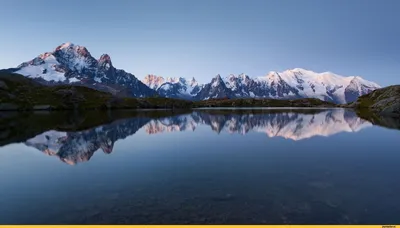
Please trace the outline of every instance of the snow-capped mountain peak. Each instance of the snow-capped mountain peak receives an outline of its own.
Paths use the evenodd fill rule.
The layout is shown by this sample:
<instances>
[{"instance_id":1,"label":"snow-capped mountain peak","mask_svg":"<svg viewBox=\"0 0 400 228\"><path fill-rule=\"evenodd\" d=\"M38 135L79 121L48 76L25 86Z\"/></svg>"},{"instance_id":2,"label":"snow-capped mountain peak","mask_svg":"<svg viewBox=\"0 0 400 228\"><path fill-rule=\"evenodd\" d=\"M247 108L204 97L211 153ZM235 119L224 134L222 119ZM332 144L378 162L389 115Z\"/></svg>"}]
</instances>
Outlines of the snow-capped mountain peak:
<instances>
[{"instance_id":1,"label":"snow-capped mountain peak","mask_svg":"<svg viewBox=\"0 0 400 228\"><path fill-rule=\"evenodd\" d=\"M174 83L178 83L180 80L179 79L181 78L175 77L166 77L166 82Z\"/></svg>"},{"instance_id":2,"label":"snow-capped mountain peak","mask_svg":"<svg viewBox=\"0 0 400 228\"><path fill-rule=\"evenodd\" d=\"M274 85L276 86L282 79L278 72L274 71L270 71L272 72L269 72L266 76L265 80L269 83L270 86L274 86Z\"/></svg>"},{"instance_id":3,"label":"snow-capped mountain peak","mask_svg":"<svg viewBox=\"0 0 400 228\"><path fill-rule=\"evenodd\" d=\"M249 79L249 76L247 74L243 73L242 73L237 76L243 80Z\"/></svg>"},{"instance_id":4,"label":"snow-capped mountain peak","mask_svg":"<svg viewBox=\"0 0 400 228\"><path fill-rule=\"evenodd\" d=\"M101 62L106 62L111 63L111 58L108 54L105 54L101 55L101 56L98 61Z\"/></svg>"},{"instance_id":5,"label":"snow-capped mountain peak","mask_svg":"<svg viewBox=\"0 0 400 228\"><path fill-rule=\"evenodd\" d=\"M195 98L196 99L200 100L204 100L216 98L228 98L235 97L232 95L232 91L231 89L227 87L226 82L222 78L220 74L217 74L211 81L210 83L204 85L200 91L197 94Z\"/></svg>"},{"instance_id":6,"label":"snow-capped mountain peak","mask_svg":"<svg viewBox=\"0 0 400 228\"><path fill-rule=\"evenodd\" d=\"M58 46L55 50L55 51L63 49L71 48L75 46L74 44L70 42L65 42L67 43L64 43Z\"/></svg>"},{"instance_id":7,"label":"snow-capped mountain peak","mask_svg":"<svg viewBox=\"0 0 400 228\"><path fill-rule=\"evenodd\" d=\"M141 80L142 82L152 89L157 89L166 81L163 77L151 74L147 75L146 75L144 79Z\"/></svg>"},{"instance_id":8,"label":"snow-capped mountain peak","mask_svg":"<svg viewBox=\"0 0 400 228\"><path fill-rule=\"evenodd\" d=\"M54 51L54 53L61 52L71 56L79 56L88 58L89 57L93 58L90 53L85 46L76 45L70 42L67 42L57 47Z\"/></svg>"},{"instance_id":9,"label":"snow-capped mountain peak","mask_svg":"<svg viewBox=\"0 0 400 228\"><path fill-rule=\"evenodd\" d=\"M193 87L199 85L199 84L195 78L193 76L192 79L190 81L190 86Z\"/></svg>"},{"instance_id":10,"label":"snow-capped mountain peak","mask_svg":"<svg viewBox=\"0 0 400 228\"><path fill-rule=\"evenodd\" d=\"M158 92L159 95L166 97L172 98L193 99L202 88L202 84L201 86L194 77L190 80L182 77L168 77L164 78L164 77L150 74L145 76L142 80L143 83L154 90Z\"/></svg>"},{"instance_id":11,"label":"snow-capped mountain peak","mask_svg":"<svg viewBox=\"0 0 400 228\"><path fill-rule=\"evenodd\" d=\"M101 67L107 70L111 68L113 66L112 63L111 58L108 54L105 54L101 55L101 56L98 61L99 67Z\"/></svg>"},{"instance_id":12,"label":"snow-capped mountain peak","mask_svg":"<svg viewBox=\"0 0 400 228\"><path fill-rule=\"evenodd\" d=\"M212 86L215 87L219 86L220 84L224 84L224 82L221 77L220 74L217 74L212 80Z\"/></svg>"},{"instance_id":13,"label":"snow-capped mountain peak","mask_svg":"<svg viewBox=\"0 0 400 228\"><path fill-rule=\"evenodd\" d=\"M110 56L106 54L102 55L98 61L89 52L86 47L67 42L60 45L51 52L46 52L29 61L22 63L16 68L10 68L12 72L18 73L38 81L44 84L65 84L76 83L93 88L115 94L137 97L152 96L155 92L142 83L133 75L122 70L117 69L113 67Z\"/></svg>"}]
</instances>

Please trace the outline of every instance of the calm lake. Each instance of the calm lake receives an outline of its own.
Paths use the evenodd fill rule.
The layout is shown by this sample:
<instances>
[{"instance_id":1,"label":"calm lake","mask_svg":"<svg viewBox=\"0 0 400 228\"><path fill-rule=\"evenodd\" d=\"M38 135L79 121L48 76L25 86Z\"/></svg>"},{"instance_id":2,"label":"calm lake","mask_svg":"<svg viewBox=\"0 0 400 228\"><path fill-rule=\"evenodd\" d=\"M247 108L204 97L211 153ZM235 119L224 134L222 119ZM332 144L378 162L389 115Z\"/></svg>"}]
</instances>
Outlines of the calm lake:
<instances>
[{"instance_id":1,"label":"calm lake","mask_svg":"<svg viewBox=\"0 0 400 228\"><path fill-rule=\"evenodd\" d=\"M304 109L246 109L234 110L202 109L187 112L145 111L130 113L117 112L80 114L76 113L40 113L23 115L8 113L1 113L0 136L0 224L400 224L400 141L399 120L387 119L372 123L359 117L352 110L338 109L310 110Z\"/></svg>"}]
</instances>

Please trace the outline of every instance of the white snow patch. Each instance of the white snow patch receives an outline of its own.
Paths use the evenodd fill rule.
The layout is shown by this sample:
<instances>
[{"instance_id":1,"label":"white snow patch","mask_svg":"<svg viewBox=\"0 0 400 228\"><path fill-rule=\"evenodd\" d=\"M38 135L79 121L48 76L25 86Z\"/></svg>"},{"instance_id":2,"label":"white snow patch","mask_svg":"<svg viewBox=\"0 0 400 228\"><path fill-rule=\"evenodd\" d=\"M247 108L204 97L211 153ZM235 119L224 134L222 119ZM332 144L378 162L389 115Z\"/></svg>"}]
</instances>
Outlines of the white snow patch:
<instances>
[{"instance_id":1,"label":"white snow patch","mask_svg":"<svg viewBox=\"0 0 400 228\"><path fill-rule=\"evenodd\" d=\"M212 85L212 87L217 87L219 84L219 80L216 79L216 81L215 79Z\"/></svg>"},{"instance_id":2,"label":"white snow patch","mask_svg":"<svg viewBox=\"0 0 400 228\"><path fill-rule=\"evenodd\" d=\"M54 154L58 153L59 150L63 144L62 145L62 140L66 138L67 137L67 133L58 131L50 130L34 137L26 141L26 144L30 146L39 147L43 148L46 151L42 151L50 154Z\"/></svg>"},{"instance_id":3,"label":"white snow patch","mask_svg":"<svg viewBox=\"0 0 400 228\"><path fill-rule=\"evenodd\" d=\"M95 77L94 80L95 81L99 83L102 83L102 79L97 77Z\"/></svg>"},{"instance_id":4,"label":"white snow patch","mask_svg":"<svg viewBox=\"0 0 400 228\"><path fill-rule=\"evenodd\" d=\"M75 77L71 78L69 78L69 82L72 83L76 82L80 82L80 80Z\"/></svg>"},{"instance_id":5,"label":"white snow patch","mask_svg":"<svg viewBox=\"0 0 400 228\"><path fill-rule=\"evenodd\" d=\"M26 76L30 78L42 78L47 81L65 81L66 79L63 72L56 71L56 66L60 64L59 63L55 58L53 55L49 55L47 58L43 59L44 63L40 65L34 66L35 65L30 65L26 66L15 72L16 73Z\"/></svg>"},{"instance_id":6,"label":"white snow patch","mask_svg":"<svg viewBox=\"0 0 400 228\"><path fill-rule=\"evenodd\" d=\"M74 63L73 67L80 72L85 68L89 66L88 65L86 62L84 57L78 57L74 59Z\"/></svg>"},{"instance_id":7,"label":"white snow patch","mask_svg":"<svg viewBox=\"0 0 400 228\"><path fill-rule=\"evenodd\" d=\"M171 87L172 86L168 83L164 83L166 84L161 85L160 89L165 90L169 90Z\"/></svg>"}]
</instances>

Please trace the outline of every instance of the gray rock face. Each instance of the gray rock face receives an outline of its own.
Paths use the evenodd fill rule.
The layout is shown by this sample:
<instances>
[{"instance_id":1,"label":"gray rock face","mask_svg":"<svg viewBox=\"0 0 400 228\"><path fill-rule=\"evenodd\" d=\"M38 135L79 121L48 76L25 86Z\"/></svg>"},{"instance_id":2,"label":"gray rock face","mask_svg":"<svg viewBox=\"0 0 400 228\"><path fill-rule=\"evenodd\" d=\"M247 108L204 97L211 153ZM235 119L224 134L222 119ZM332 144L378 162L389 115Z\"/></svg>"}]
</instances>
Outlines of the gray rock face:
<instances>
[{"instance_id":1,"label":"gray rock face","mask_svg":"<svg viewBox=\"0 0 400 228\"><path fill-rule=\"evenodd\" d=\"M400 116L400 103L395 103L397 104L394 104L388 107L384 108L381 112L382 115L391 116Z\"/></svg>"},{"instance_id":2,"label":"gray rock face","mask_svg":"<svg viewBox=\"0 0 400 228\"><path fill-rule=\"evenodd\" d=\"M356 101L359 96L367 94L378 88L367 85L363 84L360 82L360 78L356 77L355 77L345 89L345 99L347 103L353 102Z\"/></svg>"},{"instance_id":3,"label":"gray rock face","mask_svg":"<svg viewBox=\"0 0 400 228\"><path fill-rule=\"evenodd\" d=\"M165 83L157 89L158 94L162 97L173 98L186 98L190 99L190 97L188 96L184 96L178 91L181 91L183 89L181 84L167 82Z\"/></svg>"},{"instance_id":4,"label":"gray rock face","mask_svg":"<svg viewBox=\"0 0 400 228\"><path fill-rule=\"evenodd\" d=\"M222 79L220 75L218 75L212 79L210 83L205 85L203 89L199 92L195 98L197 100L202 100L224 98L235 98L235 97L234 93L230 89L226 87L225 83Z\"/></svg>"},{"instance_id":5,"label":"gray rock face","mask_svg":"<svg viewBox=\"0 0 400 228\"><path fill-rule=\"evenodd\" d=\"M3 90L8 90L8 87L6 83L2 81L0 81L0 89Z\"/></svg>"}]
</instances>

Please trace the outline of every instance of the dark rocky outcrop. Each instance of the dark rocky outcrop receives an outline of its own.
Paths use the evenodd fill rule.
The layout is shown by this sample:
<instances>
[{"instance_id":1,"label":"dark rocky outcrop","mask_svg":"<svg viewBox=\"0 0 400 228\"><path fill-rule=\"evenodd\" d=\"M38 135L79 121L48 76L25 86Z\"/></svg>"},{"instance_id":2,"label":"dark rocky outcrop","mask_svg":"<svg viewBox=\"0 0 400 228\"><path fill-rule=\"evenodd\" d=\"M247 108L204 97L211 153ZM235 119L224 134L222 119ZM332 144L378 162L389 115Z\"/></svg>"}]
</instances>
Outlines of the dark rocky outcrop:
<instances>
[{"instance_id":1,"label":"dark rocky outcrop","mask_svg":"<svg viewBox=\"0 0 400 228\"><path fill-rule=\"evenodd\" d=\"M364 95L360 97L354 102L347 105L344 107L349 107L357 109L360 112L372 112L384 116L400 117L400 85L395 85L379 89L378 89L368 94Z\"/></svg>"}]
</instances>

